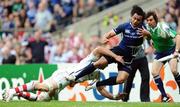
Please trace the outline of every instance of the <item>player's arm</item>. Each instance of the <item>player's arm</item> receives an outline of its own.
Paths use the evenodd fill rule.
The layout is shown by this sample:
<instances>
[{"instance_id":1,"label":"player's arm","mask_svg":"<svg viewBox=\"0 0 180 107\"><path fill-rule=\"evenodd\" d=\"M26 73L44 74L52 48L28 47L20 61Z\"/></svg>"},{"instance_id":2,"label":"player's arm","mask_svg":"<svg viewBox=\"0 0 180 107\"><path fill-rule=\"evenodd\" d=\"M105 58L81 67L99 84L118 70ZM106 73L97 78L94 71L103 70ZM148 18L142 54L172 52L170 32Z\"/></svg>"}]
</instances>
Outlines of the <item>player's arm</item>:
<instances>
[{"instance_id":1,"label":"player's arm","mask_svg":"<svg viewBox=\"0 0 180 107\"><path fill-rule=\"evenodd\" d=\"M48 92L49 90L49 86L46 84L42 82L43 83L37 82L34 84L34 88L35 90L44 91Z\"/></svg>"},{"instance_id":2,"label":"player's arm","mask_svg":"<svg viewBox=\"0 0 180 107\"><path fill-rule=\"evenodd\" d=\"M149 38L150 38L151 34L150 33L146 28L142 27L143 28L138 28L138 34L146 38L146 37Z\"/></svg>"},{"instance_id":3,"label":"player's arm","mask_svg":"<svg viewBox=\"0 0 180 107\"><path fill-rule=\"evenodd\" d=\"M113 37L123 32L124 32L125 29L128 24L126 23L122 24L119 25L119 26L104 34L103 39L103 43L107 43L109 38Z\"/></svg>"},{"instance_id":4,"label":"player's arm","mask_svg":"<svg viewBox=\"0 0 180 107\"><path fill-rule=\"evenodd\" d=\"M179 53L180 51L180 36L179 33L176 37L175 42L176 40L176 45L175 52Z\"/></svg>"},{"instance_id":5,"label":"player's arm","mask_svg":"<svg viewBox=\"0 0 180 107\"><path fill-rule=\"evenodd\" d=\"M121 94L123 93L115 95L114 95L106 90L104 86L99 86L101 87L97 87L97 89L100 93L101 95L112 100L119 100L123 98L123 96L124 98L126 94Z\"/></svg>"},{"instance_id":6,"label":"player's arm","mask_svg":"<svg viewBox=\"0 0 180 107\"><path fill-rule=\"evenodd\" d=\"M105 44L108 42L108 39L114 36L116 36L116 34L113 29L112 30L104 34L103 37L102 43Z\"/></svg>"},{"instance_id":7,"label":"player's arm","mask_svg":"<svg viewBox=\"0 0 180 107\"><path fill-rule=\"evenodd\" d=\"M170 38L170 39L174 39L176 44L174 55L176 55L174 56L178 55L178 54L180 50L180 37L179 33L178 35L176 31L171 29L168 25L164 24L163 25L163 30L164 28L166 32Z\"/></svg>"}]
</instances>

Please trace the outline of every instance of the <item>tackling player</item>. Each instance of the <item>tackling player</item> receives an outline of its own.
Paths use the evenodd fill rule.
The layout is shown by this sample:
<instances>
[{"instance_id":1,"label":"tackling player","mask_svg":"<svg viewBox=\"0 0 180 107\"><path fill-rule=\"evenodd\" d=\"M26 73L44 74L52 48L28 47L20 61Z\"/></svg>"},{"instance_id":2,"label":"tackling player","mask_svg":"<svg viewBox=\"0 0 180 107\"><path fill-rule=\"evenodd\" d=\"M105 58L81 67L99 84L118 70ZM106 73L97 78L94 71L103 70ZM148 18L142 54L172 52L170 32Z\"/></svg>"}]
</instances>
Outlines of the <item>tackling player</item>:
<instances>
[{"instance_id":1,"label":"tackling player","mask_svg":"<svg viewBox=\"0 0 180 107\"><path fill-rule=\"evenodd\" d=\"M3 93L3 99L8 102L9 101L13 98L13 96L17 95L21 97L23 97L29 100L34 101L38 100L39 101L47 101L51 100L52 96L53 96L63 89L67 86L69 85L74 86L75 83L84 81L89 80L99 79L99 72L97 71L81 78L74 82L73 83L66 79L67 76L70 75L74 75L77 73L81 72L83 68L92 62L96 61L97 60L102 56L100 55L105 55L110 56L123 63L123 61L122 57L117 55L113 53L107 48L100 46L98 47L92 51L92 53L85 58L77 65L72 69L69 70L65 69L58 70L53 73L52 76L45 80L44 82L40 83L36 81L33 81L18 87L11 89L5 90ZM101 94L105 96L108 96L108 98L115 99L121 98L122 96L123 95L119 94L115 97L110 93L109 93L103 88L101 88L102 92L100 91ZM26 91L32 91L34 90L39 90L44 91L39 95L37 95ZM110 44L105 46L109 46L110 48Z\"/></svg>"}]
</instances>

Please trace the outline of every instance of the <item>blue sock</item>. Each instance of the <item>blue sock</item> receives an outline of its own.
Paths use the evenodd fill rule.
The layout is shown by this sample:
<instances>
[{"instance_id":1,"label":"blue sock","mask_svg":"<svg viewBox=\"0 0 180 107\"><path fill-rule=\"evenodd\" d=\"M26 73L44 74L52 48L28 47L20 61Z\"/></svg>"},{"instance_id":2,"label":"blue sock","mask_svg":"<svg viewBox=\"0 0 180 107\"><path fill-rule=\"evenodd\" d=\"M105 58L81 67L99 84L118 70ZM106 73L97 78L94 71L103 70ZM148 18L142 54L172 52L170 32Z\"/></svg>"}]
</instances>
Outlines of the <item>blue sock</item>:
<instances>
[{"instance_id":1,"label":"blue sock","mask_svg":"<svg viewBox=\"0 0 180 107\"><path fill-rule=\"evenodd\" d=\"M178 86L180 90L180 74L178 72L175 76L174 74L174 77L178 85Z\"/></svg>"},{"instance_id":2,"label":"blue sock","mask_svg":"<svg viewBox=\"0 0 180 107\"><path fill-rule=\"evenodd\" d=\"M97 82L96 84L97 88L99 86L112 85L116 85L117 84L116 81L117 76L113 76L115 77L110 77L107 79Z\"/></svg>"},{"instance_id":3,"label":"blue sock","mask_svg":"<svg viewBox=\"0 0 180 107\"><path fill-rule=\"evenodd\" d=\"M164 89L162 80L161 79L159 75L158 75L154 77L155 82L162 95L162 97L167 97L167 95Z\"/></svg>"},{"instance_id":4,"label":"blue sock","mask_svg":"<svg viewBox=\"0 0 180 107\"><path fill-rule=\"evenodd\" d=\"M76 74L76 79L74 80L77 80L82 77L91 73L96 69L94 65L93 64L92 62L91 64L90 64L83 69L77 76Z\"/></svg>"}]
</instances>

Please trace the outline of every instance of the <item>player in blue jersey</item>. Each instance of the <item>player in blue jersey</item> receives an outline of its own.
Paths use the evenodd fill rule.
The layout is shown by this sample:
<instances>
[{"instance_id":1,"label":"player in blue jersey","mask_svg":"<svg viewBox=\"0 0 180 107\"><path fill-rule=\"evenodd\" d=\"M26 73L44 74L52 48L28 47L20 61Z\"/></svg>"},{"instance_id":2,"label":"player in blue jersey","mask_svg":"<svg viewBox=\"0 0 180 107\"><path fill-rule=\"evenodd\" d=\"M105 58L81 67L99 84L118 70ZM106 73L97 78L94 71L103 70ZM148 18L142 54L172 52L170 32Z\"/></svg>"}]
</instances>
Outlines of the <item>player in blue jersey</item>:
<instances>
[{"instance_id":1,"label":"player in blue jersey","mask_svg":"<svg viewBox=\"0 0 180 107\"><path fill-rule=\"evenodd\" d=\"M68 76L67 79L72 80L76 80L80 78L85 75L89 74L95 70L96 68L100 68L101 69L107 66L108 64L113 63L117 63L118 65L118 69L119 71L117 76L110 77L107 79L102 81L98 81L94 86L98 87L101 86L109 85L122 84L128 77L131 72L131 68L130 65L135 57L137 52L141 46L143 42L143 38L142 35L139 34L138 29L139 28L143 28L143 22L145 17L145 13L142 8L136 5L132 7L131 14L131 19L130 21L120 25L117 28L113 29L104 35L103 43L105 43L107 42L109 38L113 37L121 33L124 36L119 44L119 45L111 49L111 51L118 55L122 56L124 60L124 63L117 62L114 58L107 56L102 57L97 61L91 64L90 63L87 67L86 66L82 72L75 76L73 75Z\"/></svg>"}]
</instances>

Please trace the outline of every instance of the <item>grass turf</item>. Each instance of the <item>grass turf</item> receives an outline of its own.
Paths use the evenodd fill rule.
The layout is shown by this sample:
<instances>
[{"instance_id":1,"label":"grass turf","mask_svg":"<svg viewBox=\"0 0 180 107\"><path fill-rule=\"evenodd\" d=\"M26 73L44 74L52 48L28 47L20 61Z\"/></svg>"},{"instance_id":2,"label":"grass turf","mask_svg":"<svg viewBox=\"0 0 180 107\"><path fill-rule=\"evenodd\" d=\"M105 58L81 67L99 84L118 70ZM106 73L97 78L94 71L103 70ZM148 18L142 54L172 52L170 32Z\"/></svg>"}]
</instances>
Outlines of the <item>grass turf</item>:
<instances>
[{"instance_id":1,"label":"grass turf","mask_svg":"<svg viewBox=\"0 0 180 107\"><path fill-rule=\"evenodd\" d=\"M130 102L126 103L122 102L76 102L62 101L58 101L42 102L37 102L21 101L16 101L6 102L0 101L0 107L180 107L180 103L155 103L149 102L151 103L134 102Z\"/></svg>"}]
</instances>

